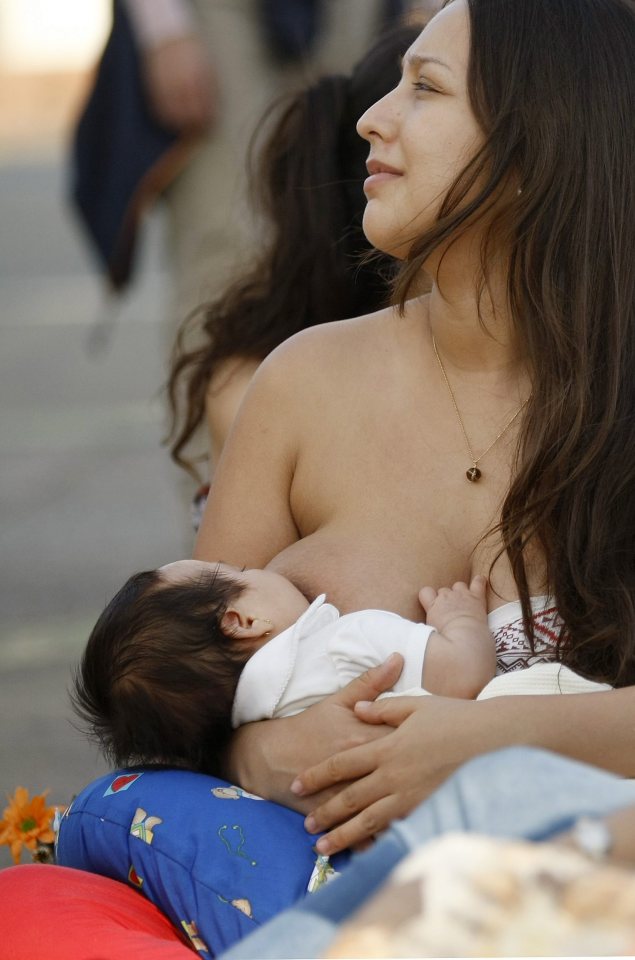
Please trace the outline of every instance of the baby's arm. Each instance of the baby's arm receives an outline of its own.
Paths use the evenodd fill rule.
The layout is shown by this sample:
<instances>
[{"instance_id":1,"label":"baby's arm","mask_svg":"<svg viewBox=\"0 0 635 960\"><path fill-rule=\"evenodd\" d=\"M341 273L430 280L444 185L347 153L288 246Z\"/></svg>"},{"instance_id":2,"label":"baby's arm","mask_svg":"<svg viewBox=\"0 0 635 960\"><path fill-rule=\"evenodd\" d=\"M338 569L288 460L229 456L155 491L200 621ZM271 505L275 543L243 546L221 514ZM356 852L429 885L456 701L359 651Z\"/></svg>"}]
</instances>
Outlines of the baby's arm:
<instances>
[{"instance_id":1,"label":"baby's arm","mask_svg":"<svg viewBox=\"0 0 635 960\"><path fill-rule=\"evenodd\" d=\"M495 675L496 665L495 645L487 623L486 596L486 578L476 575L469 585L459 581L450 588L442 588L437 591L430 587L423 587L419 594L419 599L427 614L427 623L435 629L428 641L423 667L422 686L431 693L443 696L466 698L475 698L488 681Z\"/></svg>"}]
</instances>

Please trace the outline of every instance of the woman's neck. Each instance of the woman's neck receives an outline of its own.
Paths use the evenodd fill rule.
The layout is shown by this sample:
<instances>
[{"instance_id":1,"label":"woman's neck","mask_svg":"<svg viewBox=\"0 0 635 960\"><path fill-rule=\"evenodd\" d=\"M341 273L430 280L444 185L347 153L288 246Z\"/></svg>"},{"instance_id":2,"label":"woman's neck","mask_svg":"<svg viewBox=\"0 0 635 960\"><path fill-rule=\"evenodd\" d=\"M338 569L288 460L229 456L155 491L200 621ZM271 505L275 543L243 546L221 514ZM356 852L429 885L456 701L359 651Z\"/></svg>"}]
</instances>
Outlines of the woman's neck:
<instances>
[{"instance_id":1,"label":"woman's neck","mask_svg":"<svg viewBox=\"0 0 635 960\"><path fill-rule=\"evenodd\" d=\"M447 368L465 376L473 375L517 382L524 367L520 357L507 300L506 277L502 270L493 270L486 285L481 283L480 270L476 257L464 257L451 249L446 251L435 272L438 278L427 297L422 301L425 306L427 324Z\"/></svg>"}]
</instances>

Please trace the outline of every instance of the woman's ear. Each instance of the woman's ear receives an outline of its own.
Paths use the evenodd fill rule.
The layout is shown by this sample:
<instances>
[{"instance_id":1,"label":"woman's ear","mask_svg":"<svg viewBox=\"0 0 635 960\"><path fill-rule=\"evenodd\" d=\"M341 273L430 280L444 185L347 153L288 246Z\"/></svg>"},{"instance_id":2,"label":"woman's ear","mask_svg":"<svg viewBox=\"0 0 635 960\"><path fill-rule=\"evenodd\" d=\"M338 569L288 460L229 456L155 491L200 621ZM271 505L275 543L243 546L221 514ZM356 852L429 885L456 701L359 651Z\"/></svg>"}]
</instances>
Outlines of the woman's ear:
<instances>
[{"instance_id":1,"label":"woman's ear","mask_svg":"<svg viewBox=\"0 0 635 960\"><path fill-rule=\"evenodd\" d=\"M235 607L229 607L222 616L220 624L222 632L228 637L240 640L251 639L261 639L271 632L270 627L270 621L251 617L244 614Z\"/></svg>"}]
</instances>

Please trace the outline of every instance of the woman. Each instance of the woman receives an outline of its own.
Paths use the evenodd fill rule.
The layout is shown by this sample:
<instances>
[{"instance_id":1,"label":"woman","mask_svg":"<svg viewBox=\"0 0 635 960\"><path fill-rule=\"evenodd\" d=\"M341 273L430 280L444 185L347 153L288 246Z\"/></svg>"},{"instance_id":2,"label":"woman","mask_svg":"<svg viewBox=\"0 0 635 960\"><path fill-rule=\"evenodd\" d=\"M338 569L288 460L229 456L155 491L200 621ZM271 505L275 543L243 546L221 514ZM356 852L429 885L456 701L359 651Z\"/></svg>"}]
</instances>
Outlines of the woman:
<instances>
[{"instance_id":1,"label":"woman","mask_svg":"<svg viewBox=\"0 0 635 960\"><path fill-rule=\"evenodd\" d=\"M396 289L399 308L304 332L283 345L258 371L220 465L195 551L198 558L276 569L296 582L310 598L323 589L343 612L374 605L417 619L417 588L485 574L490 578L489 609L519 600L527 638L525 656L533 641L531 597L552 596L563 622L557 656L582 674L626 688L635 681L634 549L635 403L632 363L635 347L633 251L635 216L632 124L635 18L630 0L540 0L510 4L494 0L455 0L433 19L406 55L401 84L361 118L358 131L371 143L364 229L375 247L406 260ZM307 828L331 830L318 847L325 854L365 840L408 812L459 764L483 750L523 743L539 745L626 775L635 773L635 747L626 718L635 702L632 689L591 696L508 699L483 703L401 699L344 711L337 699L315 706L300 717L245 728L236 734L228 764L231 776L248 789L312 812ZM429 296L413 296L424 270L434 281Z\"/></svg>"},{"instance_id":2,"label":"woman","mask_svg":"<svg viewBox=\"0 0 635 960\"><path fill-rule=\"evenodd\" d=\"M537 745L627 777L635 772L631 716L635 705L634 513L635 449L634 318L635 172L633 141L635 14L632 0L453 0L433 19L407 53L400 85L365 114L358 127L371 146L364 227L372 244L405 261L397 287L398 308L304 331L267 358L253 381L221 460L195 551L198 558L279 570L311 597L323 589L342 611L382 606L415 620L420 583L440 585L481 573L490 577L489 608L505 621L523 616L525 631L509 640L521 664L544 650L540 612L553 601L564 625L550 640L561 662L619 689L590 695L505 698L477 702L431 697L370 702L393 683L400 668L399 656L297 717L246 726L236 733L227 760L228 776L243 788L309 813L308 829L329 831L316 845L322 854L363 842L414 809L407 823L418 822L434 802L418 805L458 767L477 754L511 745ZM552 816L562 759L523 810ZM317 893L315 902L339 901L354 882ZM514 768L502 754L496 783L514 782ZM264 833L276 809L261 802L256 813ZM430 295L416 296L424 270L433 279ZM578 815L578 789L570 789L564 805ZM131 806L148 810L142 780Z\"/></svg>"}]
</instances>

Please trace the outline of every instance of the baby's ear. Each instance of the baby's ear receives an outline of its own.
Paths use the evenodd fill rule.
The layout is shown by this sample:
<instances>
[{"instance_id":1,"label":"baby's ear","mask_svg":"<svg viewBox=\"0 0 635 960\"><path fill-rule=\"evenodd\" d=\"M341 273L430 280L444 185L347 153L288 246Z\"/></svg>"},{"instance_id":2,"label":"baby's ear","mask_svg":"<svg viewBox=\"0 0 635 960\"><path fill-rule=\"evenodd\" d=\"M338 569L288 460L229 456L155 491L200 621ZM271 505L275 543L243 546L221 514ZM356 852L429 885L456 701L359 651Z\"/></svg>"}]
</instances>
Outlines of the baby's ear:
<instances>
[{"instance_id":1,"label":"baby's ear","mask_svg":"<svg viewBox=\"0 0 635 960\"><path fill-rule=\"evenodd\" d=\"M235 608L228 608L222 616L220 624L222 632L225 636L239 640L249 640L258 639L265 634L268 621L247 617Z\"/></svg>"},{"instance_id":2,"label":"baby's ear","mask_svg":"<svg viewBox=\"0 0 635 960\"><path fill-rule=\"evenodd\" d=\"M241 638L242 634L241 631L243 627L242 618L238 611L234 609L227 609L221 618L220 625L222 631L225 636Z\"/></svg>"}]
</instances>

